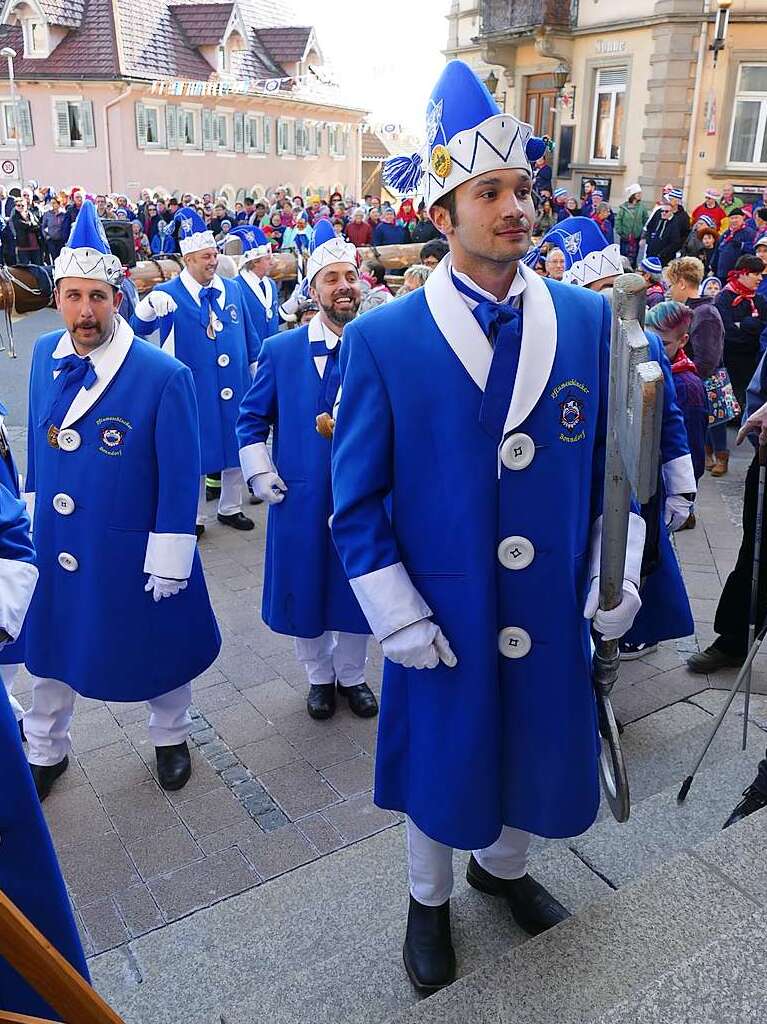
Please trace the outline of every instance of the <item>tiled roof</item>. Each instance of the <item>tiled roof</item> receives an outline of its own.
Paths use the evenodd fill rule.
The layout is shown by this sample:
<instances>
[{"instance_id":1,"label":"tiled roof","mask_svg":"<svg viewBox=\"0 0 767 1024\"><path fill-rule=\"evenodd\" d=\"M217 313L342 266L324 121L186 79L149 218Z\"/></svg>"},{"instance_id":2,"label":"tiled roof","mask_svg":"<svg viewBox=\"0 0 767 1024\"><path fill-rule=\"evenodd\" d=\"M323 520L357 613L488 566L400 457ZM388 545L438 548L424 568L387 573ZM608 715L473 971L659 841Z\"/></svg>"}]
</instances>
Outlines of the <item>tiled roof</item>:
<instances>
[{"instance_id":1,"label":"tiled roof","mask_svg":"<svg viewBox=\"0 0 767 1024\"><path fill-rule=\"evenodd\" d=\"M371 132L362 132L362 148L361 152L363 160L377 160L386 159L391 155L389 151L378 135Z\"/></svg>"},{"instance_id":2,"label":"tiled roof","mask_svg":"<svg viewBox=\"0 0 767 1024\"><path fill-rule=\"evenodd\" d=\"M122 41L122 68L124 76L148 79L169 76L206 80L212 73L212 67L187 38L181 25L163 0L114 0L119 19L119 28ZM231 12L231 4L219 5L225 7Z\"/></svg>"},{"instance_id":3,"label":"tiled roof","mask_svg":"<svg viewBox=\"0 0 767 1024\"><path fill-rule=\"evenodd\" d=\"M169 9L176 20L180 24L187 39L194 46L215 45L221 40L228 24L235 3L208 3L169 3Z\"/></svg>"},{"instance_id":4,"label":"tiled roof","mask_svg":"<svg viewBox=\"0 0 767 1024\"><path fill-rule=\"evenodd\" d=\"M39 7L48 22L52 25L77 28L81 25L86 0L38 0Z\"/></svg>"},{"instance_id":5,"label":"tiled roof","mask_svg":"<svg viewBox=\"0 0 767 1024\"><path fill-rule=\"evenodd\" d=\"M14 62L15 75L19 79L61 79L101 80L119 77L120 71L115 40L112 6L113 0L80 0L69 5L73 9L77 6L82 6L82 29L72 28L48 59L27 59L23 57L24 47L21 26L0 25L0 47L11 46L19 55ZM7 68L4 62L0 62L0 79L7 79ZM66 6L62 3L56 6Z\"/></svg>"},{"instance_id":6,"label":"tiled roof","mask_svg":"<svg viewBox=\"0 0 767 1024\"><path fill-rule=\"evenodd\" d=\"M299 62L305 54L307 44L312 33L312 27L284 26L257 29L256 34L261 42L277 61L283 65Z\"/></svg>"}]
</instances>

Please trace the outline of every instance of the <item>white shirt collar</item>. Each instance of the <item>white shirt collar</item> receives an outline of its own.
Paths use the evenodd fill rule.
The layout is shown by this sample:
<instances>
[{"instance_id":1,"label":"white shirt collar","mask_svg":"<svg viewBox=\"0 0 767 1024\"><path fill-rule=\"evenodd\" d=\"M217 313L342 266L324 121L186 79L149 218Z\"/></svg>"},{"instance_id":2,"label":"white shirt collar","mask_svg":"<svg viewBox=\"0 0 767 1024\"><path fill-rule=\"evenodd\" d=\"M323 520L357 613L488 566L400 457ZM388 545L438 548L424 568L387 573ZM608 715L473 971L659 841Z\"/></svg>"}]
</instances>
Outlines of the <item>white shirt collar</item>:
<instances>
[{"instance_id":1,"label":"white shirt collar","mask_svg":"<svg viewBox=\"0 0 767 1024\"><path fill-rule=\"evenodd\" d=\"M107 341L87 354L98 376L98 368L105 358L112 343L121 318L117 314L114 319L114 325L112 333ZM75 354L80 358L86 358L75 350L69 331L65 331L52 354L52 359L61 359L71 354Z\"/></svg>"},{"instance_id":2,"label":"white shirt collar","mask_svg":"<svg viewBox=\"0 0 767 1024\"><path fill-rule=\"evenodd\" d=\"M522 295L526 288L526 282L521 272L517 270L507 294L501 302L519 305ZM471 289L494 303L500 302L496 296L482 288L467 275L460 272L451 266L451 271L454 276ZM476 307L478 303L460 290L456 289L467 306L472 310Z\"/></svg>"},{"instance_id":3,"label":"white shirt collar","mask_svg":"<svg viewBox=\"0 0 767 1024\"><path fill-rule=\"evenodd\" d=\"M326 346L329 350L333 350L341 339L324 324L320 318L320 314L316 314L309 323L308 328L308 338L309 342L324 341Z\"/></svg>"},{"instance_id":4,"label":"white shirt collar","mask_svg":"<svg viewBox=\"0 0 767 1024\"><path fill-rule=\"evenodd\" d=\"M200 306L200 300L199 296L203 286L193 278L188 269L184 268L181 272L180 279L195 302ZM216 273L208 287L213 287L219 289L219 295L217 299L218 305L223 308L225 297L225 288L222 280Z\"/></svg>"}]
</instances>

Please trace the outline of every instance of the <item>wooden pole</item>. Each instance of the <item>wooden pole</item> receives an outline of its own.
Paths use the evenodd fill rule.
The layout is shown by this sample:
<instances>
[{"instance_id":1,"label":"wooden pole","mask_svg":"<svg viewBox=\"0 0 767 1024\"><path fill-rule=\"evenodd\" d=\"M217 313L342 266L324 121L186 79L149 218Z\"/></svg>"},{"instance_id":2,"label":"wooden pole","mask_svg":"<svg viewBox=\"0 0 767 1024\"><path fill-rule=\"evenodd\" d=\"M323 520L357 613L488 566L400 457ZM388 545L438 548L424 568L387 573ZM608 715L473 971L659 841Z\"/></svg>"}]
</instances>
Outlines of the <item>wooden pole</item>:
<instances>
[{"instance_id":1,"label":"wooden pole","mask_svg":"<svg viewBox=\"0 0 767 1024\"><path fill-rule=\"evenodd\" d=\"M1 890L0 893L0 954L55 1011L69 1024L124 1024L124 1022ZM35 1018L7 1014L0 1021L19 1022L34 1022Z\"/></svg>"}]
</instances>

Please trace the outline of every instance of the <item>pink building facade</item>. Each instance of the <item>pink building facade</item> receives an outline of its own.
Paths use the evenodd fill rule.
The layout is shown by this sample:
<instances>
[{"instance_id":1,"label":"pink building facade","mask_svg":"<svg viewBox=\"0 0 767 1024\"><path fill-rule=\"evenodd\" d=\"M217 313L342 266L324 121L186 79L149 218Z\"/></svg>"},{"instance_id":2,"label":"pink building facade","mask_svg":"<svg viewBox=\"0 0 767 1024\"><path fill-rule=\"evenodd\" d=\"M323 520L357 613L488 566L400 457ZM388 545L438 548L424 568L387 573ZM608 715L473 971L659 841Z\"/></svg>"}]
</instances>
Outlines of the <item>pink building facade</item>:
<instances>
[{"instance_id":1,"label":"pink building facade","mask_svg":"<svg viewBox=\"0 0 767 1024\"><path fill-rule=\"evenodd\" d=\"M358 197L361 186L363 111L334 102L333 88L303 85L323 63L313 28L279 24L280 5L269 0L167 3L163 0L6 0L0 15L0 45L13 47L18 98L15 110L4 60L0 65L0 169L6 160L17 161L17 124L24 179L60 187L81 185L91 192L122 192L134 197L142 187L173 193L225 193L232 199L261 196L277 185L288 185L295 194L328 196L333 191ZM300 79L300 85L283 84L277 92L233 92L239 83L279 78ZM158 89L157 82L174 82L174 88ZM14 185L15 170L0 182Z\"/></svg>"}]
</instances>

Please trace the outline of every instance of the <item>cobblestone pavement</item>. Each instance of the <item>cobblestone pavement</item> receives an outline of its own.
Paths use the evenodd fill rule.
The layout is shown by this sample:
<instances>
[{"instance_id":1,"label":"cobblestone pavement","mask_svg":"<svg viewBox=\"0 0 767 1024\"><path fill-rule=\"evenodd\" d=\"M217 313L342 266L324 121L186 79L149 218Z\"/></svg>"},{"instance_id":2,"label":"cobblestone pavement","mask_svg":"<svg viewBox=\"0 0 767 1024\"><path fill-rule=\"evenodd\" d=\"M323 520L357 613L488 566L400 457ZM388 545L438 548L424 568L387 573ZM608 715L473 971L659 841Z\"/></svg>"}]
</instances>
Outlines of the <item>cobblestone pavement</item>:
<instances>
[{"instance_id":1,"label":"cobblestone pavement","mask_svg":"<svg viewBox=\"0 0 767 1024\"><path fill-rule=\"evenodd\" d=\"M211 522L200 546L208 584L224 640L220 658L194 685L193 776L179 793L164 793L156 782L153 749L146 734L146 706L78 700L72 732L74 758L44 808L75 905L88 955L103 952L397 824L400 817L373 806L371 795L376 722L354 718L343 701L331 722L313 722L305 712L306 679L294 658L292 640L271 633L259 619L266 515L262 507L246 507L257 528L245 535ZM614 696L615 712L628 723L705 689L730 685L731 672L709 679L689 673L683 663L688 653L710 643L716 601L739 548L742 483L751 453L747 445L733 454L730 475L720 480L705 478L697 504L698 529L676 535L677 548L696 620L695 636L663 644L656 653L624 665ZM381 654L373 645L367 678L375 692L380 690ZM754 690L767 693L767 654L756 659ZM12 442L23 463L24 428L11 425ZM21 676L16 692L23 704L29 704L29 677Z\"/></svg>"}]
</instances>

